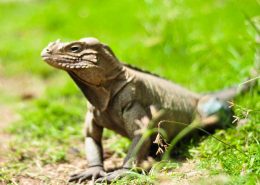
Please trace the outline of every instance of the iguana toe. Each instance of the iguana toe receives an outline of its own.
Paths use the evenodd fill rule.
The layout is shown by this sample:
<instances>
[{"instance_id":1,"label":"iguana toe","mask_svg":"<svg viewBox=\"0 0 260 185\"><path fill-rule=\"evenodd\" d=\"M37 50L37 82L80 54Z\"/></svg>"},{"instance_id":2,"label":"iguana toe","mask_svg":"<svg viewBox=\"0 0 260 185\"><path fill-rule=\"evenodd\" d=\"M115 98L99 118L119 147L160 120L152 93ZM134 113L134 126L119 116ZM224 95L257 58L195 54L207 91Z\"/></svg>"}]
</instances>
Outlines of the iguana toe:
<instances>
[{"instance_id":1,"label":"iguana toe","mask_svg":"<svg viewBox=\"0 0 260 185\"><path fill-rule=\"evenodd\" d=\"M96 183L104 183L102 182L110 183L127 175L128 173L129 175L130 170L128 169L122 169L124 168L108 173L106 176L98 178L95 182Z\"/></svg>"}]
</instances>

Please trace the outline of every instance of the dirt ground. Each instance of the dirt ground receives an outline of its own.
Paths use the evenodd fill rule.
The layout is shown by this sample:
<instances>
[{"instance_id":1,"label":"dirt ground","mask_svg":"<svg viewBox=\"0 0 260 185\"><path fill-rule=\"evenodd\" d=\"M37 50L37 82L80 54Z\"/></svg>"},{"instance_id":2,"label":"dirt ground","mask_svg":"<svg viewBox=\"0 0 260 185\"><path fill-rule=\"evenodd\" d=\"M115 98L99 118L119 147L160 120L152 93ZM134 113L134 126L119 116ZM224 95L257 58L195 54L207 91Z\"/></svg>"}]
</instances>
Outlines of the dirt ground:
<instances>
[{"instance_id":1,"label":"dirt ground","mask_svg":"<svg viewBox=\"0 0 260 185\"><path fill-rule=\"evenodd\" d=\"M0 148L0 165L5 162L6 162L7 159L6 158L7 156L5 155L8 150L8 144L11 138L11 136L5 132L5 127L11 123L16 119L15 113L9 108L5 106L0 106L1 117L0 118L0 139L1 143Z\"/></svg>"}]
</instances>

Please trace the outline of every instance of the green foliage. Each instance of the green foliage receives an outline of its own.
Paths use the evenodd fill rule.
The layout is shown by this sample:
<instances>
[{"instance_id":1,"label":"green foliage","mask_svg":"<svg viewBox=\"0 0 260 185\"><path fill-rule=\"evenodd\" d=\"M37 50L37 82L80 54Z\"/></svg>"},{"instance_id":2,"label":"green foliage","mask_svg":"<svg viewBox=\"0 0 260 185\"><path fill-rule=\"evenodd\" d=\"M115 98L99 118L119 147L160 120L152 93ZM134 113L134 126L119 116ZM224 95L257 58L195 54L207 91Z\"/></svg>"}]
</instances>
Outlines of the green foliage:
<instances>
[{"instance_id":1,"label":"green foliage","mask_svg":"<svg viewBox=\"0 0 260 185\"><path fill-rule=\"evenodd\" d=\"M0 1L0 7L1 11L0 20L1 27L0 32L0 72L7 77L28 75L32 78L41 78L46 85L46 91L38 98L31 101L23 101L1 93L1 99L13 105L14 101L20 101L16 106L22 118L7 129L15 137L10 146L12 150L9 164L0 170L1 178L8 182L15 176L23 173L29 165L39 161L43 164L49 164L67 161L70 148L83 142L83 136L82 132L84 115L86 110L86 102L82 95L73 83L71 79L42 62L40 58L40 52L49 42L59 38L66 41L93 36L110 45L121 60L149 70L181 84L193 90L201 92L219 89L241 81L248 75L250 69L254 64L255 50L257 46L255 42L256 32L245 15L256 25L259 20L259 1L255 0L242 1L190 0L159 1L151 0L136 1L124 0L119 2L115 0L107 1L103 0L97 1L92 0L85 2L79 0L67 1L54 0L50 1L30 1ZM260 170L259 121L260 99L259 88L246 95L236 99L234 108L238 118L245 118L249 110L248 124L240 127L217 131L214 136L222 140L230 145L223 144L212 137L207 137L197 146L191 143L188 147L191 158L200 164L198 168L208 170L212 176L219 174L224 174L229 177L230 184L252 184L259 182ZM177 175L165 173L164 166L173 169L179 167L172 161L167 165L163 165L145 177L138 174L134 174L114 184L129 184L129 180L135 184L152 184L156 182L161 174L174 179ZM105 137L108 148L115 152L120 156L124 156L129 144L129 140L122 140L118 141L120 137L109 131L105 131Z\"/></svg>"}]
</instances>

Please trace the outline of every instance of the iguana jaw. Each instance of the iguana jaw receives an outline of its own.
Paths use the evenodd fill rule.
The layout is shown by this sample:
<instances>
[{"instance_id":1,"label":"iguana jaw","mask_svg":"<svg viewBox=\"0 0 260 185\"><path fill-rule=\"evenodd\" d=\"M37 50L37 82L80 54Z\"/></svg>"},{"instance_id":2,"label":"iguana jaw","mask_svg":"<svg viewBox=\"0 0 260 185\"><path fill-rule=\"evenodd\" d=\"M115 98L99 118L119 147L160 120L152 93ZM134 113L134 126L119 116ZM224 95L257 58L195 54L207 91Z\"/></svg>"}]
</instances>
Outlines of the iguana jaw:
<instances>
[{"instance_id":1,"label":"iguana jaw","mask_svg":"<svg viewBox=\"0 0 260 185\"><path fill-rule=\"evenodd\" d=\"M76 69L85 69L91 67L96 66L97 60L97 56L98 52L94 49L90 47L92 46L80 40L75 42L69 43L63 43L58 40L56 41L51 43L45 48L43 50L41 54L42 59L53 67L61 69L68 71ZM95 44L99 43L97 42L97 40Z\"/></svg>"},{"instance_id":2,"label":"iguana jaw","mask_svg":"<svg viewBox=\"0 0 260 185\"><path fill-rule=\"evenodd\" d=\"M57 68L62 69L67 71L73 69L81 69L88 68L88 64L85 62L81 60L76 58L74 59L67 59L61 56L54 56L46 53L42 53L42 55L41 55L43 60L52 66Z\"/></svg>"}]
</instances>

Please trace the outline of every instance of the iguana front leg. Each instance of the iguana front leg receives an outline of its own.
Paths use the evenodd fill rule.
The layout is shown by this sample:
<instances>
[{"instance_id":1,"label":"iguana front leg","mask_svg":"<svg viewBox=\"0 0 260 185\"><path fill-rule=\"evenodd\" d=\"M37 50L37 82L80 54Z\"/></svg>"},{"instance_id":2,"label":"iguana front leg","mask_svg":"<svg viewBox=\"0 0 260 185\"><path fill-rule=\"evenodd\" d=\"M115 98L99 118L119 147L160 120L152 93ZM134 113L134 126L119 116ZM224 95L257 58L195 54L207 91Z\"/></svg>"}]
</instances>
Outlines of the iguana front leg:
<instances>
[{"instance_id":1,"label":"iguana front leg","mask_svg":"<svg viewBox=\"0 0 260 185\"><path fill-rule=\"evenodd\" d=\"M130 137L133 138L129 149L126 157L124 160L122 168L120 169L107 174L106 176L100 178L96 181L97 183L104 182L110 182L119 178L123 177L128 174L128 173L134 166L136 164L145 158L149 153L149 149L151 145L151 142L149 138L146 139L141 141L142 135L140 134L135 134L136 130L140 129L139 125L136 123L143 120L141 119L145 117L148 118L148 116L143 107L138 103L134 103L130 105L123 111L123 117L126 129ZM139 142L142 142L140 146Z\"/></svg>"},{"instance_id":2,"label":"iguana front leg","mask_svg":"<svg viewBox=\"0 0 260 185\"><path fill-rule=\"evenodd\" d=\"M105 173L103 167L103 154L101 142L103 127L98 126L95 121L93 117L93 112L92 114L91 110L87 112L85 124L86 124L86 128L85 147L86 156L88 163L88 169L80 173L75 174L70 177L69 182L78 182L80 183L88 179L90 179L94 180L102 176L104 176Z\"/></svg>"}]
</instances>

